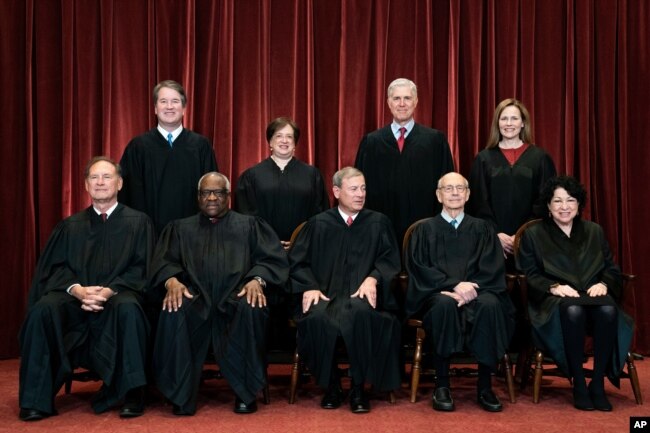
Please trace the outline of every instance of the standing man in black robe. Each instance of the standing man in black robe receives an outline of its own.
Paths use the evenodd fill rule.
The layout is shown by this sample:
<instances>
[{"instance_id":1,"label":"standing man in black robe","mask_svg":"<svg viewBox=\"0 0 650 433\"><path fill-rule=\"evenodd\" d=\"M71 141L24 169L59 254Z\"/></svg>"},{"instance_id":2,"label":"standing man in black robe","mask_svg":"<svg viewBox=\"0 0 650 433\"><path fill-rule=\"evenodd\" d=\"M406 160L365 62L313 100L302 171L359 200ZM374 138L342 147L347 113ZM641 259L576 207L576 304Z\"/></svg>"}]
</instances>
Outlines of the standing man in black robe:
<instances>
[{"instance_id":1,"label":"standing man in black robe","mask_svg":"<svg viewBox=\"0 0 650 433\"><path fill-rule=\"evenodd\" d=\"M506 352L514 327L514 308L506 292L504 260L501 245L491 224L483 220L472 217L464 213L464 206L469 196L468 181L458 173L448 173L439 180L436 195L443 208L440 214L421 223L414 230L408 246L406 264L409 280L406 302L406 315L421 317L429 340L432 344L436 377L436 387L433 397L433 409L441 411L452 411L456 408L450 392L449 370L450 356L467 348L477 359L479 366L477 389L477 401L483 409L493 412L502 411L502 404L491 389L491 374L496 367L498 361Z\"/></svg>"},{"instance_id":2,"label":"standing man in black robe","mask_svg":"<svg viewBox=\"0 0 650 433\"><path fill-rule=\"evenodd\" d=\"M153 89L154 111L158 119L158 126L132 139L127 146L120 162L123 170L124 186L119 197L121 202L150 216L156 228L156 233L160 233L166 224L173 220L194 215L198 210L195 198L195 188L200 177L207 172L218 170L213 149L208 139L183 127L182 122L186 107L187 100L184 88L177 82L170 80L159 82Z\"/></svg>"},{"instance_id":3,"label":"standing man in black robe","mask_svg":"<svg viewBox=\"0 0 650 433\"><path fill-rule=\"evenodd\" d=\"M440 205L435 199L433 188L438 179L444 174L454 169L453 160L445 134L439 131L414 122L413 114L418 102L416 85L410 80L399 77L388 86L387 95L388 106L393 116L393 123L366 135L362 138L356 157L355 167L364 173L368 187L366 207L387 215L393 224L397 238L401 241L406 230L415 221L435 214L440 211Z\"/></svg>"},{"instance_id":4,"label":"standing man in black robe","mask_svg":"<svg viewBox=\"0 0 650 433\"><path fill-rule=\"evenodd\" d=\"M266 384L265 342L268 311L264 289L268 284L283 285L288 277L288 264L286 254L272 228L260 218L241 214L229 210L230 182L223 174L212 172L201 177L198 187L199 214L170 223L163 231L157 245L151 272L151 286L164 295L153 356L153 367L156 383L163 395L173 403L173 413L177 415L192 415L196 412L197 398L203 364L211 349L223 375L236 394L234 411L239 414L256 412L256 395Z\"/></svg>"},{"instance_id":5,"label":"standing man in black robe","mask_svg":"<svg viewBox=\"0 0 650 433\"><path fill-rule=\"evenodd\" d=\"M92 402L93 410L100 414L125 399L119 416L127 418L142 415L144 408L142 388L146 383L145 366L148 324L140 304L146 285L146 273L154 242L154 229L148 216L117 202L117 194L122 185L119 165L105 157L95 157L88 163L85 173L85 186L93 204L85 210L65 219L54 229L37 265L29 294L29 309L19 336L21 348L20 387L19 393L20 419L27 421L39 420L56 413L54 406L55 395L77 366L88 368L99 375L104 384Z\"/></svg>"},{"instance_id":6,"label":"standing man in black robe","mask_svg":"<svg viewBox=\"0 0 650 433\"><path fill-rule=\"evenodd\" d=\"M349 359L352 388L350 396L350 408L353 413L369 413L370 405L363 386L368 381L381 391L395 390L400 386L399 350L400 326L393 312L399 308L389 288L400 267L399 251L390 222L385 215L364 208L366 188L363 172L348 166L333 175L333 193L339 202L338 206L312 217L298 235L290 252L291 273L290 278L292 293L302 293L302 316L298 322L298 351L314 375L319 386L327 389L321 403L322 408L334 409L340 406L342 398L341 384L335 359L336 342L340 336L344 342Z\"/></svg>"}]
</instances>

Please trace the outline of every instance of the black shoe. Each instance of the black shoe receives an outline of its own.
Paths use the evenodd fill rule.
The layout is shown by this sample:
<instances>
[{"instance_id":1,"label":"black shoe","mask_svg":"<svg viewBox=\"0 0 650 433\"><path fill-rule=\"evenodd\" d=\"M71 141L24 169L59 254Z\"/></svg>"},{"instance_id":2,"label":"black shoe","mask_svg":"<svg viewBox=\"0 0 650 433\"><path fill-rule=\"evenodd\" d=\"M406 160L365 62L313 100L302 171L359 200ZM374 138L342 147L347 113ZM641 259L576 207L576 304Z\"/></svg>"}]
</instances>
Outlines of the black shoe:
<instances>
[{"instance_id":1,"label":"black shoe","mask_svg":"<svg viewBox=\"0 0 650 433\"><path fill-rule=\"evenodd\" d=\"M139 387L129 391L126 395L124 404L119 413L120 418L134 418L143 415L145 407L144 396L144 387Z\"/></svg>"},{"instance_id":2,"label":"black shoe","mask_svg":"<svg viewBox=\"0 0 650 433\"><path fill-rule=\"evenodd\" d=\"M36 421L41 420L48 417L50 415L37 409L20 408L19 417L22 421Z\"/></svg>"},{"instance_id":3,"label":"black shoe","mask_svg":"<svg viewBox=\"0 0 650 433\"><path fill-rule=\"evenodd\" d=\"M349 402L351 411L356 414L364 413L368 413L370 410L370 404L367 396L362 385L360 386L354 386L352 389Z\"/></svg>"},{"instance_id":4,"label":"black shoe","mask_svg":"<svg viewBox=\"0 0 650 433\"><path fill-rule=\"evenodd\" d=\"M433 398L433 409L439 411L454 411L455 407L453 399L451 395L450 389L446 387L439 387L434 391Z\"/></svg>"},{"instance_id":5,"label":"black shoe","mask_svg":"<svg viewBox=\"0 0 650 433\"><path fill-rule=\"evenodd\" d=\"M173 409L172 411L174 415L179 416L190 416L194 415L194 412L192 412L185 410L180 406L176 405L173 405Z\"/></svg>"},{"instance_id":6,"label":"black shoe","mask_svg":"<svg viewBox=\"0 0 650 433\"><path fill-rule=\"evenodd\" d=\"M235 402L234 408L234 412L238 414L248 414L253 413L257 411L257 405L256 401L252 401L251 403L247 404L242 400L238 397L236 397Z\"/></svg>"},{"instance_id":7,"label":"black shoe","mask_svg":"<svg viewBox=\"0 0 650 433\"><path fill-rule=\"evenodd\" d=\"M478 393L477 401L480 406L485 410L491 412L498 412L502 411L503 407L501 403L498 398L491 389L486 389Z\"/></svg>"},{"instance_id":8,"label":"black shoe","mask_svg":"<svg viewBox=\"0 0 650 433\"><path fill-rule=\"evenodd\" d=\"M573 392L574 408L585 411L590 411L594 410L594 405L592 401L588 391L583 387L579 388L573 387Z\"/></svg>"},{"instance_id":9,"label":"black shoe","mask_svg":"<svg viewBox=\"0 0 650 433\"><path fill-rule=\"evenodd\" d=\"M330 385L326 391L321 401L321 407L325 409L335 409L341 406L342 398L342 391L340 385Z\"/></svg>"},{"instance_id":10,"label":"black shoe","mask_svg":"<svg viewBox=\"0 0 650 433\"><path fill-rule=\"evenodd\" d=\"M613 407L605 395L604 388L592 386L593 382L591 382L588 388L589 392L589 396L593 404L593 408L600 411L612 411Z\"/></svg>"}]
</instances>

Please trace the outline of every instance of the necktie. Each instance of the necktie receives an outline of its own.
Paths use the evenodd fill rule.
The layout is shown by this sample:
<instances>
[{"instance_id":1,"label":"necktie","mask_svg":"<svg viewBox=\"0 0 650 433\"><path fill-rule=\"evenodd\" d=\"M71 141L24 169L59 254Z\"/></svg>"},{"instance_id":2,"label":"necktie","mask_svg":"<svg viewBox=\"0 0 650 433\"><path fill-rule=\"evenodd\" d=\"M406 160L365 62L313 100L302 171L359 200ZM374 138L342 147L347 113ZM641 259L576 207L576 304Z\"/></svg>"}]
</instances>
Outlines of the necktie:
<instances>
[{"instance_id":1,"label":"necktie","mask_svg":"<svg viewBox=\"0 0 650 433\"><path fill-rule=\"evenodd\" d=\"M173 136L172 133L168 133L167 137L168 141L170 147L173 147L173 139L172 141Z\"/></svg>"},{"instance_id":2,"label":"necktie","mask_svg":"<svg viewBox=\"0 0 650 433\"><path fill-rule=\"evenodd\" d=\"M398 130L400 131L400 136L397 141L399 151L402 152L404 144L405 138L406 127L402 127Z\"/></svg>"},{"instance_id":3,"label":"necktie","mask_svg":"<svg viewBox=\"0 0 650 433\"><path fill-rule=\"evenodd\" d=\"M348 226L351 226L353 222L353 220L351 216L348 216L347 220L346 222Z\"/></svg>"},{"instance_id":4,"label":"necktie","mask_svg":"<svg viewBox=\"0 0 650 433\"><path fill-rule=\"evenodd\" d=\"M103 222L106 222L107 218L107 214L105 213L101 213L100 215L101 217Z\"/></svg>"},{"instance_id":5,"label":"necktie","mask_svg":"<svg viewBox=\"0 0 650 433\"><path fill-rule=\"evenodd\" d=\"M458 224L457 220L456 219L452 219L450 222L450 223L454 229L456 229Z\"/></svg>"}]
</instances>

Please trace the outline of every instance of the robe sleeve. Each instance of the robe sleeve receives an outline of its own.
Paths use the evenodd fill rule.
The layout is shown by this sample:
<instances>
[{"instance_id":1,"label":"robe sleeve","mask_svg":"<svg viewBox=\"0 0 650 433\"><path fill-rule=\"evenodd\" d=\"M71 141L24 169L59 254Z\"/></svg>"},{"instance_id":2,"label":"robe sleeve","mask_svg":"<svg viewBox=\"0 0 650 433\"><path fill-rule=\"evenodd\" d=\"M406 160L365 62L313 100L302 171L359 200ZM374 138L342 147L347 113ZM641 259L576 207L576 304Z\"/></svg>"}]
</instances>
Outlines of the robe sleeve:
<instances>
[{"instance_id":1,"label":"robe sleeve","mask_svg":"<svg viewBox=\"0 0 650 433\"><path fill-rule=\"evenodd\" d=\"M236 211L248 215L258 215L257 209L257 205L254 177L250 170L246 170L239 179L238 182L235 199Z\"/></svg>"},{"instance_id":2,"label":"robe sleeve","mask_svg":"<svg viewBox=\"0 0 650 433\"><path fill-rule=\"evenodd\" d=\"M34 274L28 297L28 303L30 307L36 303L42 296L51 291L64 291L72 284L79 282L79 278L67 264L66 255L67 234L65 221L61 221L54 229L39 259Z\"/></svg>"},{"instance_id":3,"label":"robe sleeve","mask_svg":"<svg viewBox=\"0 0 650 433\"><path fill-rule=\"evenodd\" d=\"M483 159L479 153L476 157L472 165L469 178L469 184L471 192L470 199L468 205L468 213L478 218L488 221L493 227L497 227L495 218L490 203L490 195L487 180L489 174L485 169Z\"/></svg>"},{"instance_id":4,"label":"robe sleeve","mask_svg":"<svg viewBox=\"0 0 650 433\"><path fill-rule=\"evenodd\" d=\"M544 152L544 153L540 161L539 176L536 186L535 197L531 211L532 215L532 218L541 218L548 210L545 203L540 203L539 198L542 190L549 179L556 176L556 169L552 159L548 153Z\"/></svg>"},{"instance_id":5,"label":"robe sleeve","mask_svg":"<svg viewBox=\"0 0 650 433\"><path fill-rule=\"evenodd\" d=\"M536 244L536 240L529 229L523 233L520 243L519 251L517 257L517 267L526 275L528 290L528 298L536 304L541 304L546 297L551 296L549 289L551 285L558 282L548 277L543 271L543 263L540 249Z\"/></svg>"},{"instance_id":6,"label":"robe sleeve","mask_svg":"<svg viewBox=\"0 0 650 433\"><path fill-rule=\"evenodd\" d=\"M256 217L251 220L253 225L249 239L252 266L246 275L246 279L249 280L256 276L263 278L269 284L276 286L283 286L288 279L289 267L288 261L286 253L282 247L280 241L272 227L261 218Z\"/></svg>"},{"instance_id":7,"label":"robe sleeve","mask_svg":"<svg viewBox=\"0 0 650 433\"><path fill-rule=\"evenodd\" d=\"M153 252L155 235L153 225L149 218L144 216L140 219L144 222L138 225L138 229L135 233L136 239L131 239L131 245L132 251L124 252L132 255L130 263L121 274L118 275L108 283L108 287L119 293L128 290L143 294L147 288L147 272L150 265Z\"/></svg>"},{"instance_id":8,"label":"robe sleeve","mask_svg":"<svg viewBox=\"0 0 650 433\"><path fill-rule=\"evenodd\" d=\"M325 186L323 178L319 170L315 169L316 173L315 175L313 201L311 209L310 215L315 215L319 213L329 209L330 207L329 197Z\"/></svg>"},{"instance_id":9,"label":"robe sleeve","mask_svg":"<svg viewBox=\"0 0 650 433\"><path fill-rule=\"evenodd\" d=\"M318 280L312 270L312 266L311 239L315 229L313 221L308 221L301 230L294 242L289 252L290 274L290 283L288 286L292 294L297 294L312 290L321 290Z\"/></svg>"},{"instance_id":10,"label":"robe sleeve","mask_svg":"<svg viewBox=\"0 0 650 433\"><path fill-rule=\"evenodd\" d=\"M204 148L201 156L202 172L204 174L209 172L218 171L218 166L215 155L214 150L210 142L208 140Z\"/></svg>"},{"instance_id":11,"label":"robe sleeve","mask_svg":"<svg viewBox=\"0 0 650 433\"><path fill-rule=\"evenodd\" d=\"M134 139L127 145L120 161L120 165L122 170L123 186L118 195L118 201L129 207L140 210L144 210L145 198L146 196L143 175L142 159L138 152L138 148Z\"/></svg>"},{"instance_id":12,"label":"robe sleeve","mask_svg":"<svg viewBox=\"0 0 650 433\"><path fill-rule=\"evenodd\" d=\"M480 232L479 242L472 255L471 266L473 267L472 276L469 280L478 284L477 293L491 292L496 294L506 292L505 281L505 263L503 255L503 250L494 230L489 224L481 223L477 228ZM476 263L475 267L472 263Z\"/></svg>"},{"instance_id":13,"label":"robe sleeve","mask_svg":"<svg viewBox=\"0 0 650 433\"><path fill-rule=\"evenodd\" d=\"M410 316L418 312L428 299L433 295L442 291L447 291L452 290L461 280L450 276L441 271L435 264L431 264L429 259L434 254L431 248L431 242L427 232L431 229L426 228L429 222L425 222L418 225L412 233L407 252L405 265L409 276L406 303L407 316Z\"/></svg>"},{"instance_id":14,"label":"robe sleeve","mask_svg":"<svg viewBox=\"0 0 650 433\"><path fill-rule=\"evenodd\" d=\"M155 250L151 265L149 276L149 288L159 296L164 296L165 293L164 284L169 278L176 277L188 287L190 283L186 278L183 265L184 261L182 256L181 245L178 235L178 232L175 221L167 225L160 234Z\"/></svg>"},{"instance_id":15,"label":"robe sleeve","mask_svg":"<svg viewBox=\"0 0 650 433\"><path fill-rule=\"evenodd\" d=\"M392 226L386 217L385 221L382 225L382 229L378 232L379 241L374 268L369 275L377 280L378 308L385 310L397 310L399 307L392 290L395 277L400 272L400 264L399 250Z\"/></svg>"},{"instance_id":16,"label":"robe sleeve","mask_svg":"<svg viewBox=\"0 0 650 433\"><path fill-rule=\"evenodd\" d=\"M595 284L601 281L607 284L607 293L611 295L618 304L622 301L623 291L621 271L618 265L614 262L612 254L601 226L597 226L597 231L604 261L604 267L599 277L599 281L593 281L592 284Z\"/></svg>"}]
</instances>

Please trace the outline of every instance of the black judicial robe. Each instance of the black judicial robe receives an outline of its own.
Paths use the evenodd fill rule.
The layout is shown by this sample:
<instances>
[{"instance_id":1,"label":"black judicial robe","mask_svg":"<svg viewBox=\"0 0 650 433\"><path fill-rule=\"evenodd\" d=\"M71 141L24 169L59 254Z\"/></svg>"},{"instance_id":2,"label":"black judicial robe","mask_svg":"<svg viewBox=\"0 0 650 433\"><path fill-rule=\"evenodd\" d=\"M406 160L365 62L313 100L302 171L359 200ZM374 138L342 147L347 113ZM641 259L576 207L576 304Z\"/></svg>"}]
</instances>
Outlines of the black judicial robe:
<instances>
[{"instance_id":1,"label":"black judicial robe","mask_svg":"<svg viewBox=\"0 0 650 433\"><path fill-rule=\"evenodd\" d=\"M146 285L146 271L152 254L155 234L151 220L144 214L119 203L106 222L91 207L64 220L54 229L39 259L29 294L29 309L19 337L21 345L20 406L53 414L53 398L77 365L89 368L98 373L104 383L102 390L92 405L98 413L120 402L128 390L146 384L145 363L148 324L140 304ZM102 312L93 313L82 310L78 299L66 293L66 289L74 283L105 286L119 292L107 301Z\"/></svg>"},{"instance_id":2,"label":"black judicial robe","mask_svg":"<svg viewBox=\"0 0 650 433\"><path fill-rule=\"evenodd\" d=\"M408 317L425 315L439 296L441 291L451 291L461 281L477 282L478 299L456 309L463 321L472 325L464 337L454 338L433 334L439 352L448 355L468 348L483 364L491 366L506 353L514 328L514 308L507 293L503 253L495 232L489 223L466 214L456 230L439 214L420 223L412 232L405 265L409 276L405 309ZM495 299L500 308L486 315L482 313L480 302L485 294ZM441 347L439 343L446 340L448 347ZM492 329L484 336L486 329ZM461 322L460 329L465 328Z\"/></svg>"},{"instance_id":3,"label":"black judicial robe","mask_svg":"<svg viewBox=\"0 0 650 433\"><path fill-rule=\"evenodd\" d=\"M622 280L619 267L615 264L603 231L598 224L575 217L570 238L551 220L545 220L528 228L522 236L517 261L518 268L525 273L528 282L529 314L533 329L533 337L536 344L552 357L560 369L567 375L569 371L565 354L559 310L559 303L566 302L587 305L618 305L618 330L616 343L608 370L608 377L616 384L626 358L633 335L633 319L622 310L619 304L622 296ZM580 292L580 298L562 298L551 294L549 288L553 283L566 284ZM589 287L601 281L607 283L608 295L599 297L589 297L586 292Z\"/></svg>"},{"instance_id":4,"label":"black judicial robe","mask_svg":"<svg viewBox=\"0 0 650 433\"><path fill-rule=\"evenodd\" d=\"M556 170L553 162L549 155L540 147L533 145L529 145L512 167L498 147L482 150L476 157L472 166L469 178L471 193L467 207L467 213L473 216L484 219L492 223L497 232L513 235L522 224L531 219L540 217L547 212L545 203L538 203L538 198L541 190L548 179L556 175Z\"/></svg>"},{"instance_id":5,"label":"black judicial robe","mask_svg":"<svg viewBox=\"0 0 650 433\"><path fill-rule=\"evenodd\" d=\"M151 130L132 139L127 146L120 161L124 183L119 195L119 201L150 216L158 234L169 221L194 215L198 210L196 197L199 178L204 174L218 169L213 149L207 138L185 128L174 142L173 148L169 146L167 140L155 127Z\"/></svg>"},{"instance_id":6,"label":"black judicial robe","mask_svg":"<svg viewBox=\"0 0 650 433\"><path fill-rule=\"evenodd\" d=\"M207 352L211 347L223 375L239 397L249 404L265 384L265 343L267 308L251 308L244 298L235 297L243 286L255 276L263 278L268 284L283 285L288 276L288 264L286 254L272 228L260 218L230 211L214 225L202 213L170 223L163 231L158 242L151 270L151 284L164 298L166 280L175 275L194 295L193 299L184 298L182 306L178 312L161 311L153 357L154 373L157 384L162 393L175 404L192 414L196 409L196 401L202 368Z\"/></svg>"},{"instance_id":7,"label":"black judicial robe","mask_svg":"<svg viewBox=\"0 0 650 433\"><path fill-rule=\"evenodd\" d=\"M300 294L309 290L320 290L329 298L329 302L320 300L318 306L314 306L298 321L298 341L300 354L307 362L319 385L325 388L328 384L336 339L340 332L345 343L350 359L350 369L359 371L359 379L372 383L378 390L391 390L400 387L399 350L400 326L394 314L399 308L391 290L391 283L400 269L399 252L390 221L380 213L365 209L360 212L352 225L348 227L336 207L312 217L300 232L290 252L289 258L291 267L290 282L292 292ZM369 305L362 316L365 323L354 322L353 314L356 307L367 305L367 301L349 298L369 275L377 279L377 307L374 311ZM330 319L326 330L321 328L322 322L312 323L308 318L316 310Z\"/></svg>"},{"instance_id":8,"label":"black judicial robe","mask_svg":"<svg viewBox=\"0 0 650 433\"><path fill-rule=\"evenodd\" d=\"M241 213L262 217L272 226L281 240L288 241L297 226L312 216L329 208L329 200L321 173L318 169L294 158L293 157L282 171L270 157L245 171L239 178L235 200L236 210Z\"/></svg>"},{"instance_id":9,"label":"black judicial robe","mask_svg":"<svg viewBox=\"0 0 650 433\"><path fill-rule=\"evenodd\" d=\"M367 189L366 208L383 213L392 221L397 238L401 241L406 230L413 222L440 212L441 207L436 198L435 192L439 178L454 169L453 159L446 138L442 132L416 123L405 140L403 151L399 151L395 137L389 125L364 136L360 143L354 166L364 173Z\"/></svg>"}]
</instances>

